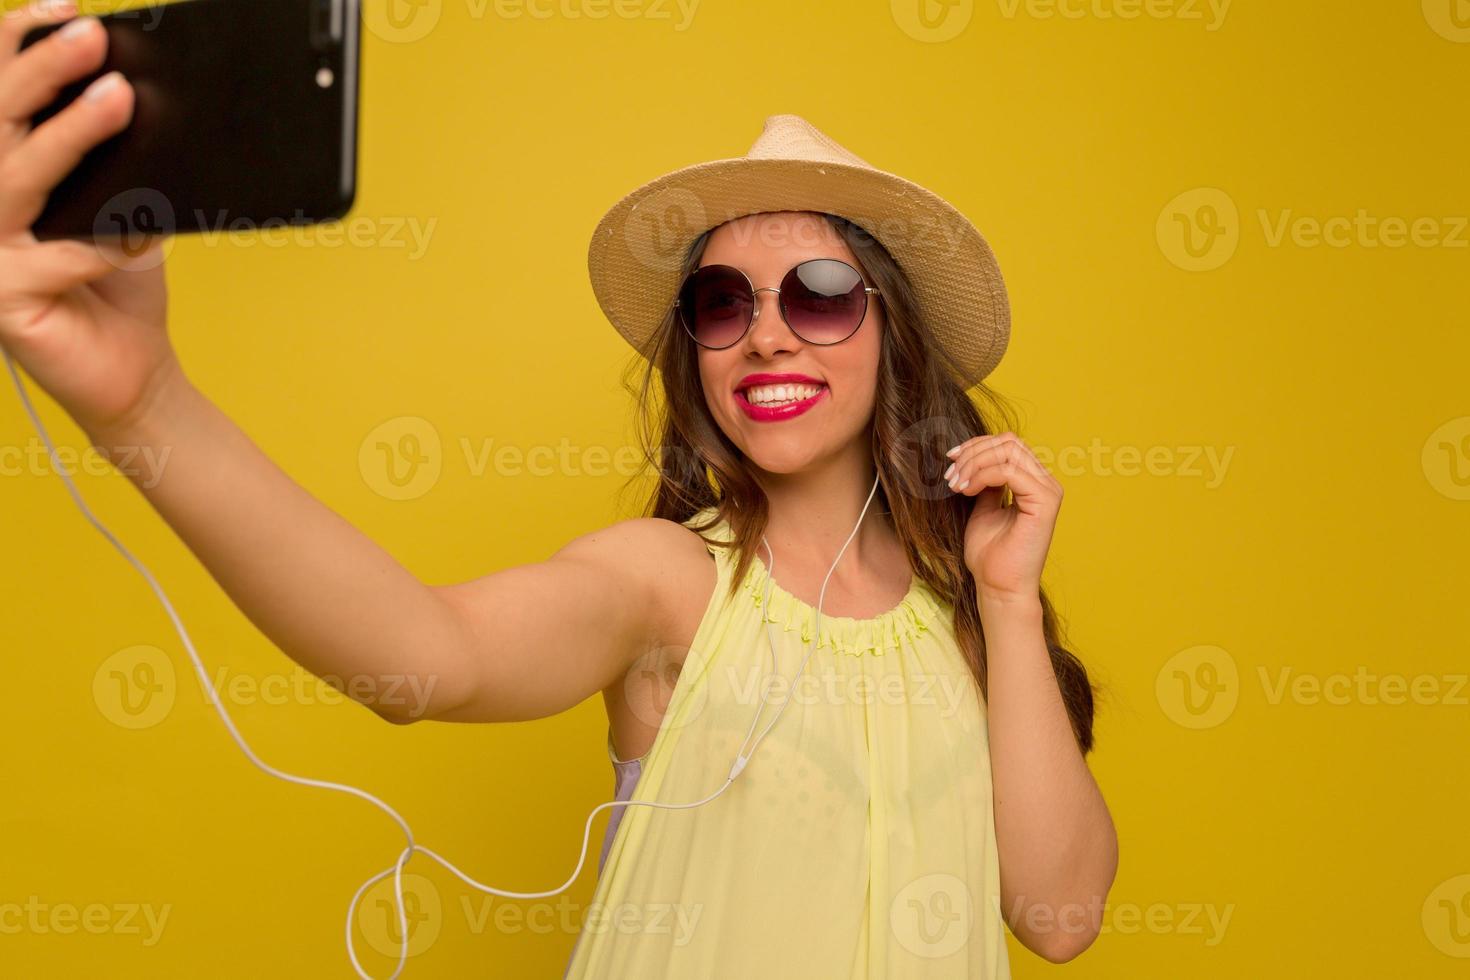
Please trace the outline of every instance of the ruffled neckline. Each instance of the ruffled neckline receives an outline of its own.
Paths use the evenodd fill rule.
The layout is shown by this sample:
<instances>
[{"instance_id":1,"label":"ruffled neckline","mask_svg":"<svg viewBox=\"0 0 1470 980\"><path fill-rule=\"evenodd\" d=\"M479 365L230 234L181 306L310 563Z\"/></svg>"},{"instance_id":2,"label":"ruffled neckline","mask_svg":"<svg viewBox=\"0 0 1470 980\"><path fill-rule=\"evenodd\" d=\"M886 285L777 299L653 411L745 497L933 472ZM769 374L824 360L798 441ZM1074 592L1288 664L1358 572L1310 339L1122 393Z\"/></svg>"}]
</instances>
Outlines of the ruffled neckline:
<instances>
[{"instance_id":1,"label":"ruffled neckline","mask_svg":"<svg viewBox=\"0 0 1470 980\"><path fill-rule=\"evenodd\" d=\"M874 616L860 619L822 613L821 618L821 637L817 647L851 655L878 655L912 644L927 633L944 614L938 599L922 579L911 573L910 588L895 606ZM817 616L815 608L788 591L772 578L762 558L754 555L737 594L753 604L759 617L767 582L771 585L769 603L762 620L779 626L785 632L798 631L802 643L811 643ZM722 520L704 534L727 544L732 538L728 524ZM718 549L721 558L733 572L735 555L727 547ZM701 522L709 516L710 508L695 515Z\"/></svg>"}]
</instances>

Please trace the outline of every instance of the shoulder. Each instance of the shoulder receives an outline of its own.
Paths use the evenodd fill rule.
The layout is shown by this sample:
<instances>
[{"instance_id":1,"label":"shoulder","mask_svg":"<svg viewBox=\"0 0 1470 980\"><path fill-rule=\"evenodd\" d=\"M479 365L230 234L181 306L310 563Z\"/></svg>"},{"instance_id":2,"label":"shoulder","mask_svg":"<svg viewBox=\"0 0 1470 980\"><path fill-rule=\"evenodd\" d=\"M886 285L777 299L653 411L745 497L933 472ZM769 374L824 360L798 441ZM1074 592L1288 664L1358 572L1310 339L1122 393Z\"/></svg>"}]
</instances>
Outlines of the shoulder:
<instances>
[{"instance_id":1,"label":"shoulder","mask_svg":"<svg viewBox=\"0 0 1470 980\"><path fill-rule=\"evenodd\" d=\"M568 542L557 554L577 553L579 557L598 559L633 574L658 571L673 563L710 564L712 558L700 536L683 524L663 518L636 517L625 519L581 535Z\"/></svg>"},{"instance_id":2,"label":"shoulder","mask_svg":"<svg viewBox=\"0 0 1470 980\"><path fill-rule=\"evenodd\" d=\"M646 603L643 616L645 629L654 643L670 643L689 631L689 610L703 610L713 590L717 575L715 561L700 536L682 523L662 518L638 517L625 519L576 537L558 552L559 556L576 558L598 565L609 574L622 577L633 595L641 596Z\"/></svg>"}]
</instances>

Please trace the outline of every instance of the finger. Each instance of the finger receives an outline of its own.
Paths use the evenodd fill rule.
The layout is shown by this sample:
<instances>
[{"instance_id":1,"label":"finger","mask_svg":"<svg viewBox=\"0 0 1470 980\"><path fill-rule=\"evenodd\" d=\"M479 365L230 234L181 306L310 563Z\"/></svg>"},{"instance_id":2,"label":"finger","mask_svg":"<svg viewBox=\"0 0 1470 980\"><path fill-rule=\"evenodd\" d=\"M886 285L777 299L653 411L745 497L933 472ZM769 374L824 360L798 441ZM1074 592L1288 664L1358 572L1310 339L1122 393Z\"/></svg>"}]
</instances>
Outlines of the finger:
<instances>
[{"instance_id":1,"label":"finger","mask_svg":"<svg viewBox=\"0 0 1470 980\"><path fill-rule=\"evenodd\" d=\"M964 440L947 451L946 455L952 458L957 457L963 450L972 446L984 440L993 440L997 436L994 434L982 434Z\"/></svg>"},{"instance_id":2,"label":"finger","mask_svg":"<svg viewBox=\"0 0 1470 980\"><path fill-rule=\"evenodd\" d=\"M1026 468L1044 482L1054 484L1060 491L1060 484L1049 470L1040 460L1028 444L1017 435L1012 434L1012 443L1017 447L1018 459Z\"/></svg>"},{"instance_id":3,"label":"finger","mask_svg":"<svg viewBox=\"0 0 1470 980\"><path fill-rule=\"evenodd\" d=\"M71 104L28 134L20 144L0 159L0 235L28 228L41 212L52 189L99 142L125 128L131 118L134 105L134 91L120 73L112 71L97 79Z\"/></svg>"},{"instance_id":4,"label":"finger","mask_svg":"<svg viewBox=\"0 0 1470 980\"><path fill-rule=\"evenodd\" d=\"M988 488L1009 488L1019 504L1023 500L1040 502L1056 495L1050 493L1051 487L1016 458L1006 458L990 462L984 462L972 465L961 478L954 492L969 496L976 496Z\"/></svg>"},{"instance_id":5,"label":"finger","mask_svg":"<svg viewBox=\"0 0 1470 980\"><path fill-rule=\"evenodd\" d=\"M87 16L74 19L35 45L21 52L0 69L0 128L1 146L9 146L14 139L28 129L33 115L56 99L63 87L97 70L105 60L107 48L107 34L96 17Z\"/></svg>"},{"instance_id":6,"label":"finger","mask_svg":"<svg viewBox=\"0 0 1470 980\"><path fill-rule=\"evenodd\" d=\"M954 475L949 482L956 491L963 491L968 483L974 484L981 472L995 473L997 468L1012 468L1036 483L1038 490L1051 487L1055 482L1040 463L1019 441L1013 434L1002 434L1010 438L999 437L988 445L970 450L957 461Z\"/></svg>"},{"instance_id":7,"label":"finger","mask_svg":"<svg viewBox=\"0 0 1470 980\"><path fill-rule=\"evenodd\" d=\"M34 244L0 248L0 305L8 305L7 300L16 297L32 297L57 295L102 277L117 269L111 255L87 240L58 240Z\"/></svg>"},{"instance_id":8,"label":"finger","mask_svg":"<svg viewBox=\"0 0 1470 980\"><path fill-rule=\"evenodd\" d=\"M147 246L140 251L133 242L125 248L120 242L109 239L94 239L94 243L111 267L103 275L89 281L89 287L100 299L117 309L143 319L154 319L163 312L157 305L162 299L162 295L151 289L140 288L138 281L141 277L162 278L162 267L172 244L172 238L160 235L149 237Z\"/></svg>"},{"instance_id":9,"label":"finger","mask_svg":"<svg viewBox=\"0 0 1470 980\"><path fill-rule=\"evenodd\" d=\"M1012 434L1007 432L977 436L965 441L950 451L952 462L944 477L952 483L956 482L956 476L965 461L974 459L978 454L992 448Z\"/></svg>"},{"instance_id":10,"label":"finger","mask_svg":"<svg viewBox=\"0 0 1470 980\"><path fill-rule=\"evenodd\" d=\"M946 455L952 458L945 471L941 474L941 478L950 484L950 489L954 489L959 479L958 474L962 462L967 458L971 458L978 449L991 444L998 437L993 434L989 434L969 438L947 451Z\"/></svg>"},{"instance_id":11,"label":"finger","mask_svg":"<svg viewBox=\"0 0 1470 980\"><path fill-rule=\"evenodd\" d=\"M962 468L962 463L979 459L989 459L985 455L1007 446L1013 447L1019 461L1030 472L1044 481L1056 483L1051 474L1019 436L1012 432L1006 432L974 438L968 441L955 457L954 469L956 478ZM951 483L958 483L959 479L952 479Z\"/></svg>"},{"instance_id":12,"label":"finger","mask_svg":"<svg viewBox=\"0 0 1470 980\"><path fill-rule=\"evenodd\" d=\"M0 67L15 58L23 38L32 28L58 22L74 16L76 9L75 0L65 0L65 2L35 3L6 13L0 20Z\"/></svg>"}]
</instances>

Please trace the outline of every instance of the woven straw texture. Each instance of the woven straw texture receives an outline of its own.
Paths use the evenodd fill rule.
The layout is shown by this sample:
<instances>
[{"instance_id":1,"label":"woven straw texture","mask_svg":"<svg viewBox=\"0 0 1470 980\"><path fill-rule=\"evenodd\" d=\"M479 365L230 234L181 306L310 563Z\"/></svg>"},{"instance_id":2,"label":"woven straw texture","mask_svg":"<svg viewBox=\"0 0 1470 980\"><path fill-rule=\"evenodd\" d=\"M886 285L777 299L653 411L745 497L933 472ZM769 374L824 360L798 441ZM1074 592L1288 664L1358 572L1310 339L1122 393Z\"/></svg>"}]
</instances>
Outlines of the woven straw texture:
<instances>
[{"instance_id":1,"label":"woven straw texture","mask_svg":"<svg viewBox=\"0 0 1470 980\"><path fill-rule=\"evenodd\" d=\"M873 167L794 114L768 116L761 134L745 156L694 164L656 178L623 197L598 221L589 246L588 265L595 296L612 325L642 356L648 356L648 342L673 304L679 284L679 270L690 243L704 231L744 215L775 211L824 211L850 219L885 246L914 285L920 312L942 345L956 377L968 388L986 377L1000 361L1009 340L1010 312L1003 278L989 245L972 223L946 201L917 184Z\"/></svg>"}]
</instances>

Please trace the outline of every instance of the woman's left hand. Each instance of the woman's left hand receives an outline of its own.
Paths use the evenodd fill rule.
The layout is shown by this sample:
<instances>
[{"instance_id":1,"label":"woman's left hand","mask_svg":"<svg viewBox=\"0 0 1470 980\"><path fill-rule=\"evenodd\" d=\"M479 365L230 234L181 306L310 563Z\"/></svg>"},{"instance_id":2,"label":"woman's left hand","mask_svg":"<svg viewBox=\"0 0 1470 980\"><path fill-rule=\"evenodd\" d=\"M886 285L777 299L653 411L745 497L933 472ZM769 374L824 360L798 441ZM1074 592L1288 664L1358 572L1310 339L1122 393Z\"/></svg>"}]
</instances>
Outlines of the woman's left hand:
<instances>
[{"instance_id":1,"label":"woman's left hand","mask_svg":"<svg viewBox=\"0 0 1470 980\"><path fill-rule=\"evenodd\" d=\"M956 492L976 498L966 527L963 557L983 598L1034 600L1039 594L1041 576L1062 499L1062 487L1017 435L1008 432L974 437L957 446L950 457L954 461L948 483ZM1010 505L1003 505L1003 491L1008 486L1014 499Z\"/></svg>"}]
</instances>

